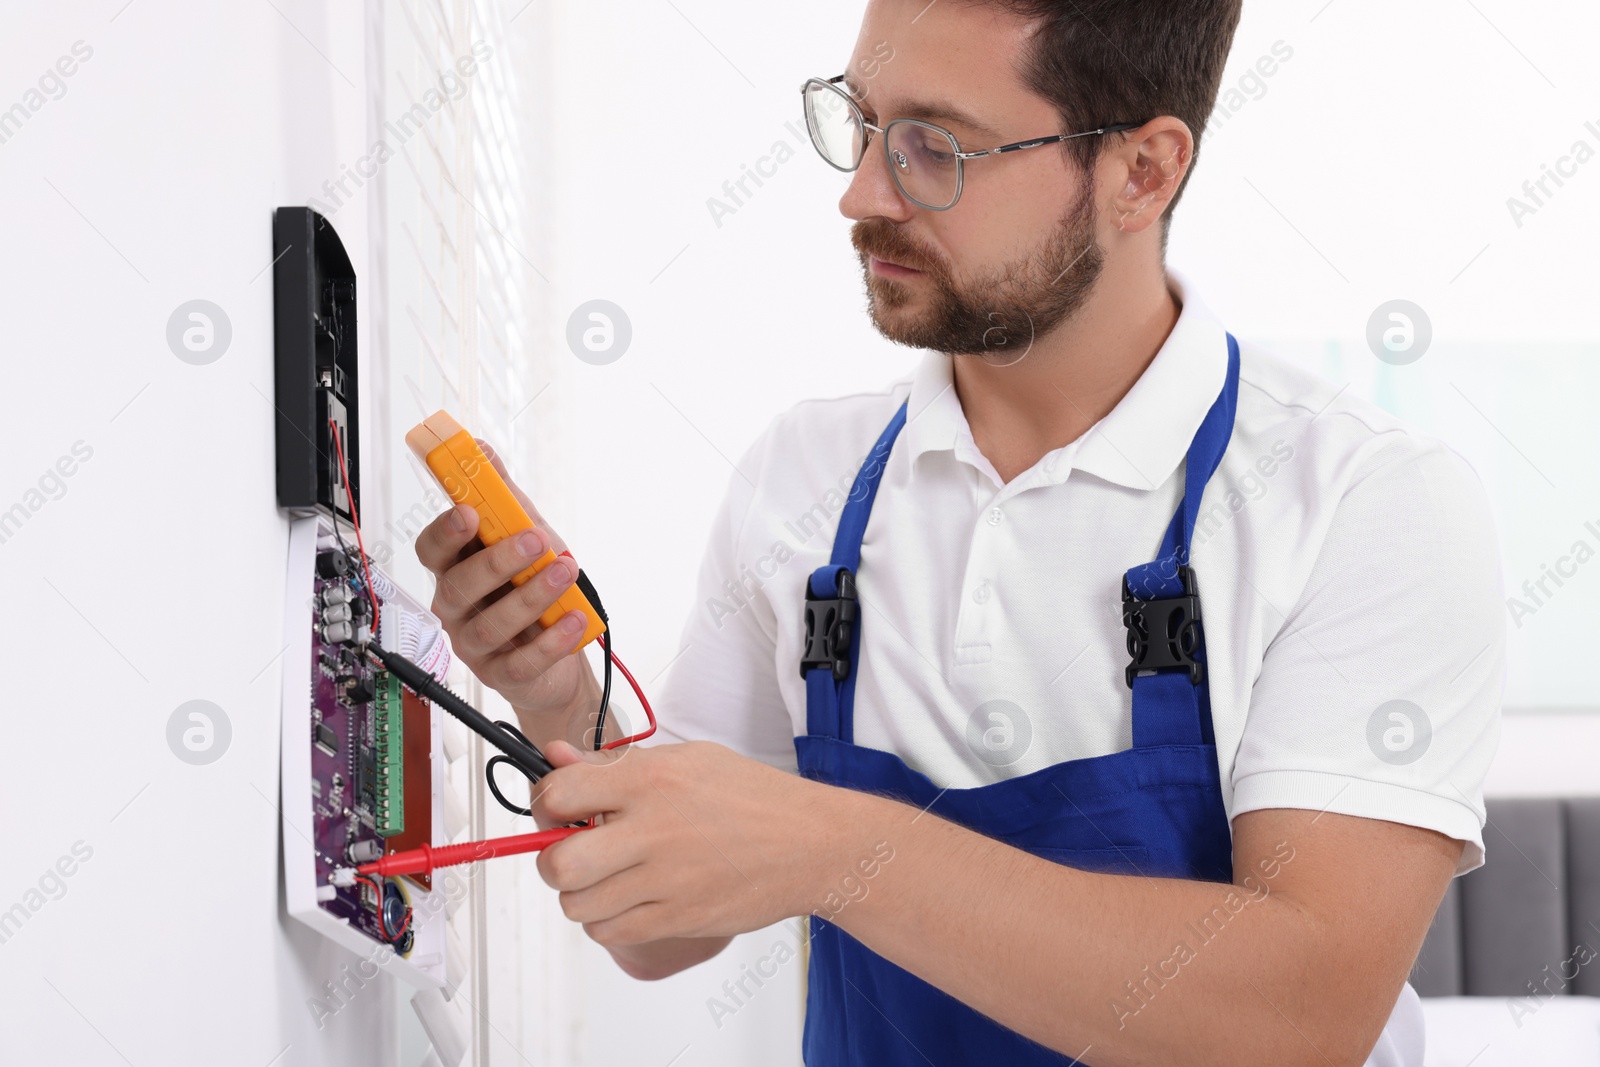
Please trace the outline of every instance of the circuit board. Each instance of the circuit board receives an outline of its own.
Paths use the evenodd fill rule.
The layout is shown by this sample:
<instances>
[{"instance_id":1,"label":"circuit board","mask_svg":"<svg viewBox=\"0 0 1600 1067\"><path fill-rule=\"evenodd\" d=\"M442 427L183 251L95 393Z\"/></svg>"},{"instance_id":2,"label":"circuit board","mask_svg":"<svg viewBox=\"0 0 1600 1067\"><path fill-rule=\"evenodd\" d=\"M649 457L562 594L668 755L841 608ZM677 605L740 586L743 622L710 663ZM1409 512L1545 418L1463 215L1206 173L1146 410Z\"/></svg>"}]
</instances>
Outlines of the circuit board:
<instances>
[{"instance_id":1,"label":"circuit board","mask_svg":"<svg viewBox=\"0 0 1600 1067\"><path fill-rule=\"evenodd\" d=\"M378 915L383 903L366 883L334 888L327 880L334 869L355 866L389 852L430 842L432 821L430 784L430 713L427 705L369 659L359 642L365 635L362 616L371 617L356 583L346 576L318 577L312 618L310 747L312 822L318 906L376 941L387 943ZM386 897L402 892L392 881L384 885ZM410 949L409 934L397 947L404 956ZM415 879L425 889L430 888L430 878Z\"/></svg>"},{"instance_id":2,"label":"circuit board","mask_svg":"<svg viewBox=\"0 0 1600 1067\"><path fill-rule=\"evenodd\" d=\"M373 654L379 649L402 656L439 680L450 670L450 646L438 618L380 567L359 557L353 533L338 529L329 515L295 517L291 523L283 610L285 654L281 658L280 805L286 914L346 950L365 956L381 945L395 949L386 970L416 989L439 989L447 982L446 899L428 879L400 877L335 886L329 876L373 861L385 854L445 843L443 710L396 683Z\"/></svg>"}]
</instances>

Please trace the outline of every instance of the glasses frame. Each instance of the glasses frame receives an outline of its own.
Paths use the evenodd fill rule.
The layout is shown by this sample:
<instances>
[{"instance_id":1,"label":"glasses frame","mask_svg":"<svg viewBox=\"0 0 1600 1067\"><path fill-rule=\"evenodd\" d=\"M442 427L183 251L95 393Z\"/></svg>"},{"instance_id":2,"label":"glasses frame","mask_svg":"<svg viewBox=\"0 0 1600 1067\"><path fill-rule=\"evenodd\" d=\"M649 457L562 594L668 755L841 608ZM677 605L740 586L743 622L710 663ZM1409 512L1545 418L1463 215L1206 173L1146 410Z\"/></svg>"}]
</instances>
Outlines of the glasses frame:
<instances>
[{"instance_id":1,"label":"glasses frame","mask_svg":"<svg viewBox=\"0 0 1600 1067\"><path fill-rule=\"evenodd\" d=\"M802 83L800 90L803 99L812 85L822 86L838 95L850 108L855 118L867 132L863 138L854 163L846 168L834 163L818 142L818 136L807 114L807 128L814 147L825 162L842 172L855 172L864 159L873 134L879 134L890 171L902 195L919 206L936 211L950 210L959 199L964 185L964 164L966 160L1048 145L1077 138L1134 129L1143 124L1121 122L1082 132L1033 138L983 150L963 151L954 135L938 125L918 119L906 118L894 119L882 127L868 122L851 94L838 88L846 76L842 74L828 79L813 77ZM926 203L916 198L905 188L888 147L889 131L901 124L916 125L940 134L950 142L957 165L956 189L949 203L941 206Z\"/></svg>"}]
</instances>

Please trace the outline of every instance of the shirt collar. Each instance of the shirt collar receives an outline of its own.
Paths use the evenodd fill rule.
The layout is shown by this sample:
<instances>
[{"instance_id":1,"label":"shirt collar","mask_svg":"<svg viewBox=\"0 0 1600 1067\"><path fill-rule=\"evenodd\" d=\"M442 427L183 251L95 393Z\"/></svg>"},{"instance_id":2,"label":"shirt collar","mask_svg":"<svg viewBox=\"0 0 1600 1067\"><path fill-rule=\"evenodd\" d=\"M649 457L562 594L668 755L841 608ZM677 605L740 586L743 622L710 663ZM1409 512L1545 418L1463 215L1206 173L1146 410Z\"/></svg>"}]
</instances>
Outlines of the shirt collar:
<instances>
[{"instance_id":1,"label":"shirt collar","mask_svg":"<svg viewBox=\"0 0 1600 1067\"><path fill-rule=\"evenodd\" d=\"M1150 490L1164 483L1182 462L1195 433L1220 392L1227 373L1226 330L1183 275L1168 268L1167 284L1182 306L1177 322L1150 364L1115 408L1076 440L1052 452L1006 487L1016 489L1064 481L1074 469L1135 490ZM1000 480L976 446L953 383L951 355L928 350L914 371L907 400L907 423L899 438L915 469L916 460L926 452L944 450Z\"/></svg>"}]
</instances>

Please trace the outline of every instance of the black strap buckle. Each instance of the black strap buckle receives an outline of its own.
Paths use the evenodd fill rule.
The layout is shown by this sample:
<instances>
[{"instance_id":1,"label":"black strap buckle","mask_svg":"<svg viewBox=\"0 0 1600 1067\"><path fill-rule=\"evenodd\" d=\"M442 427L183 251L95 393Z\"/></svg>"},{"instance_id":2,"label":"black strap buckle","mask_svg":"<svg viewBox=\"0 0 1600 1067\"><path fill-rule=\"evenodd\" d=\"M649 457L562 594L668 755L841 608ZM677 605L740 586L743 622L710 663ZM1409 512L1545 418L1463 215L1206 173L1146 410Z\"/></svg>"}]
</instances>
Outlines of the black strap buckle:
<instances>
[{"instance_id":1,"label":"black strap buckle","mask_svg":"<svg viewBox=\"0 0 1600 1067\"><path fill-rule=\"evenodd\" d=\"M1126 668L1126 681L1131 690L1135 676L1154 674L1162 668L1186 667L1192 684L1200 685L1204 678L1204 663L1197 658L1202 636L1200 599L1196 590L1194 573L1188 565L1178 567L1178 575L1185 593L1174 598L1136 599L1123 576L1123 622L1127 629L1127 648L1132 661Z\"/></svg>"},{"instance_id":2,"label":"black strap buckle","mask_svg":"<svg viewBox=\"0 0 1600 1067\"><path fill-rule=\"evenodd\" d=\"M851 664L850 651L854 623L858 617L858 603L853 572L847 568L841 568L837 577L838 596L825 598L813 596L809 579L806 584L805 609L805 649L800 666L801 677L805 678L809 670L821 667L830 667L835 681L842 681L848 676Z\"/></svg>"}]
</instances>

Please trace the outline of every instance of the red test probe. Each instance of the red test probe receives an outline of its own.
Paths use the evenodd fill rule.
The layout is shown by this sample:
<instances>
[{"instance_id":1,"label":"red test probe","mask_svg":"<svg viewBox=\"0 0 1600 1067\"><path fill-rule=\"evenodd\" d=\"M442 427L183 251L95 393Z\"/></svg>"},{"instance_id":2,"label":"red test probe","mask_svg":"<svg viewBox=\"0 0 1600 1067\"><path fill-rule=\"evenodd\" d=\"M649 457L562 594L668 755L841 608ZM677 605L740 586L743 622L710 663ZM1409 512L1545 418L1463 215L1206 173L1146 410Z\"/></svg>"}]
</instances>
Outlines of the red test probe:
<instances>
[{"instance_id":1,"label":"red test probe","mask_svg":"<svg viewBox=\"0 0 1600 1067\"><path fill-rule=\"evenodd\" d=\"M435 869L497 857L539 851L590 826L564 827L524 834L437 847L424 844L415 849L388 854L375 861L353 868L341 868L331 873L330 883L336 885L354 884L357 874L385 878L403 875L430 875Z\"/></svg>"}]
</instances>

